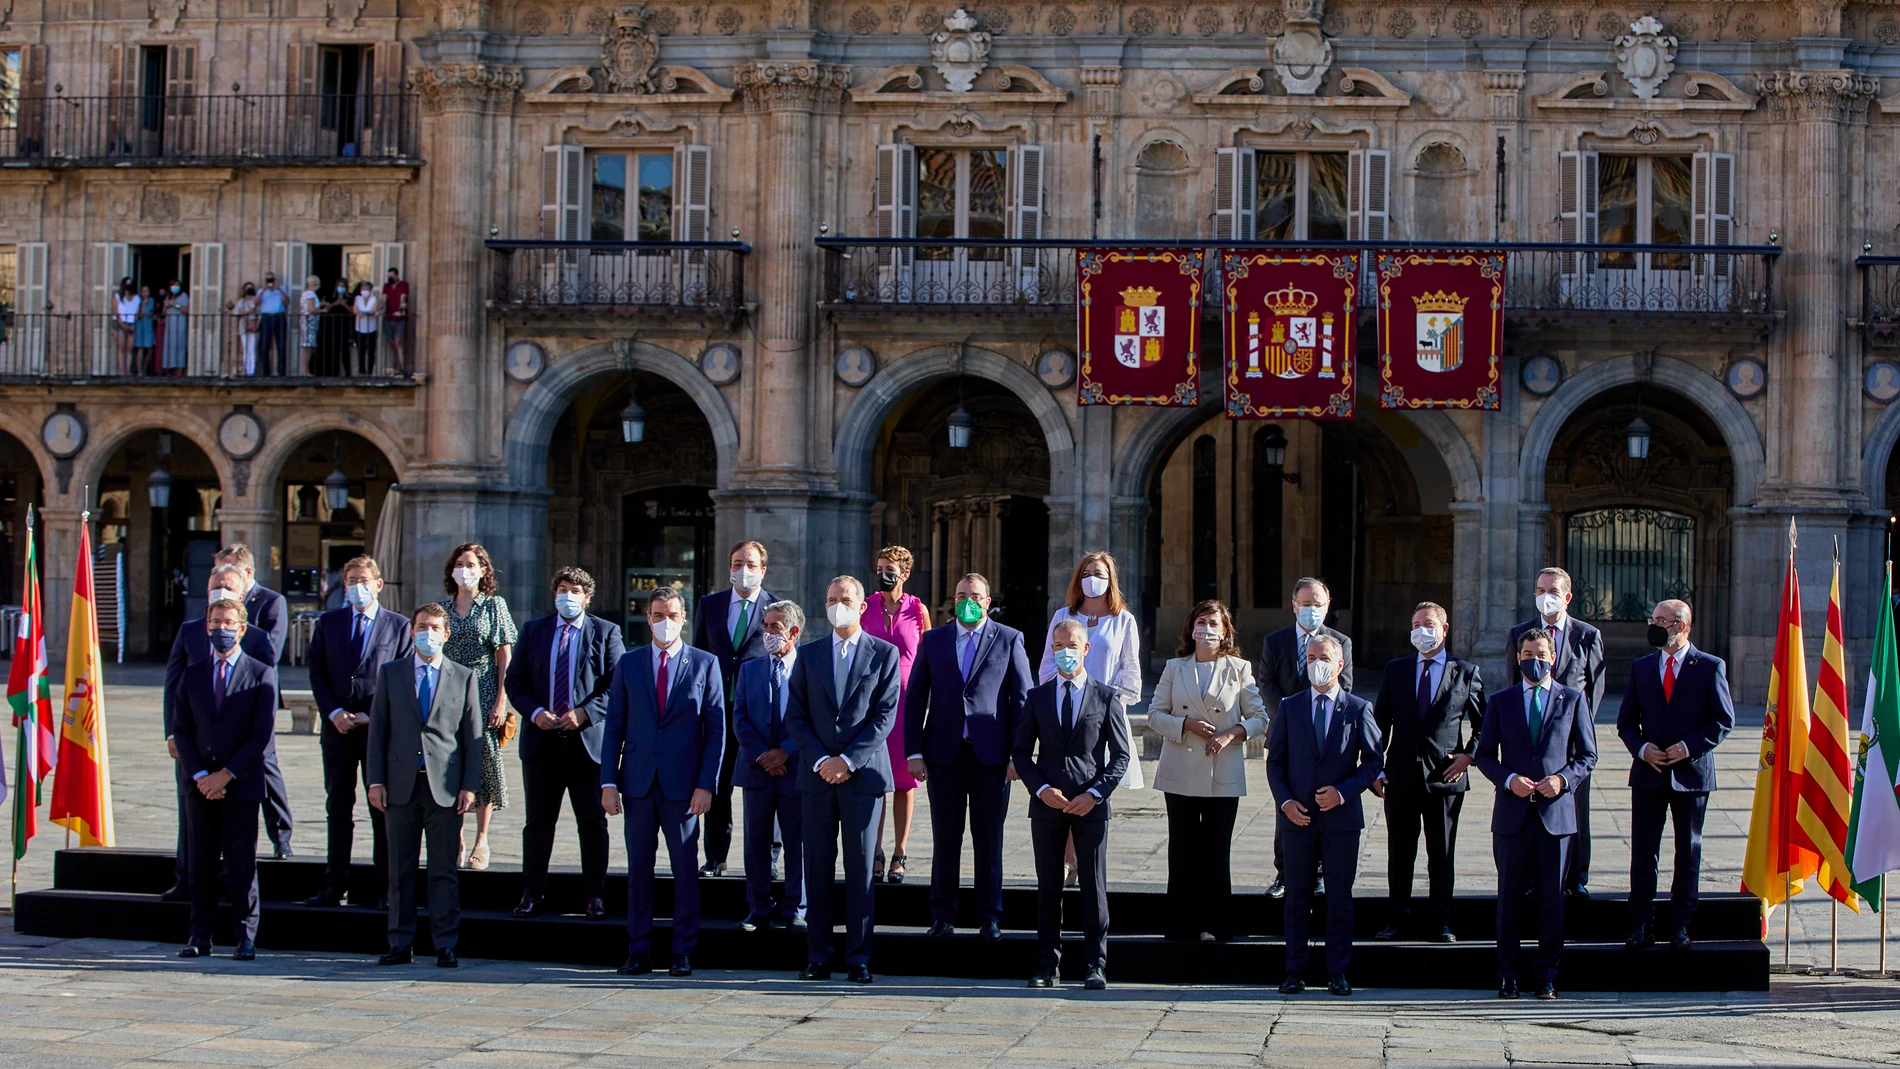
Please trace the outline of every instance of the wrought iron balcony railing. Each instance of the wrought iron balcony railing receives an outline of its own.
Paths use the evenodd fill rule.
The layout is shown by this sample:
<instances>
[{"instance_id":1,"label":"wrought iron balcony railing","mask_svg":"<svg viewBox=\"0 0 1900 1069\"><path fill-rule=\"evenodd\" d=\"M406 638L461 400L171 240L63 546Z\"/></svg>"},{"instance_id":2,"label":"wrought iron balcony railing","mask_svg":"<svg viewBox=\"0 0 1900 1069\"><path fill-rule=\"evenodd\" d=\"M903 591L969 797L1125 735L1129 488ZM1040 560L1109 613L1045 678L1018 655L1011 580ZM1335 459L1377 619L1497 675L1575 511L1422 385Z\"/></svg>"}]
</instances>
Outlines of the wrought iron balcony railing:
<instances>
[{"instance_id":1,"label":"wrought iron balcony railing","mask_svg":"<svg viewBox=\"0 0 1900 1069\"><path fill-rule=\"evenodd\" d=\"M1900 256L1881 256L1863 255L1855 261L1860 277L1860 307L1858 315L1859 324L1867 337L1881 345L1893 345L1900 336Z\"/></svg>"},{"instance_id":2,"label":"wrought iron balcony railing","mask_svg":"<svg viewBox=\"0 0 1900 1069\"><path fill-rule=\"evenodd\" d=\"M1736 246L1522 243L1423 243L1312 242L1308 243L1235 243L1206 247L1214 266L1220 249L1355 249L1363 252L1360 308L1369 315L1376 306L1376 253L1412 249L1467 249L1507 252L1506 315L1520 322L1559 318L1619 318L1629 315L1736 319L1772 316L1772 266L1781 249L1776 246ZM1076 250L1091 248L1181 247L1182 242L1025 240L993 241L837 237L816 239L823 254L822 303L829 312L862 314L936 312L990 314L1037 312L1071 315L1076 298ZM1217 268L1210 272L1205 297L1208 309L1218 308Z\"/></svg>"},{"instance_id":3,"label":"wrought iron balcony railing","mask_svg":"<svg viewBox=\"0 0 1900 1069\"><path fill-rule=\"evenodd\" d=\"M13 313L0 330L0 382L64 382L105 379L159 384L170 381L233 384L232 380L250 379L267 385L356 384L406 384L412 381L409 369L417 366L417 338L408 332L400 355L380 328L373 334L357 335L353 315L313 316L315 347L304 348L301 315L261 316L250 321L221 312L210 315L189 315L181 321L160 315L124 321L112 314Z\"/></svg>"},{"instance_id":4,"label":"wrought iron balcony railing","mask_svg":"<svg viewBox=\"0 0 1900 1069\"><path fill-rule=\"evenodd\" d=\"M558 317L614 315L683 316L717 316L733 324L745 310L744 265L751 246L737 241L652 241L648 242L491 240L486 243L494 256L490 307L496 315Z\"/></svg>"},{"instance_id":5,"label":"wrought iron balcony railing","mask_svg":"<svg viewBox=\"0 0 1900 1069\"><path fill-rule=\"evenodd\" d=\"M272 164L323 165L420 164L419 104L414 93L382 94L285 94L149 95L21 98L13 114L0 113L0 166L251 165Z\"/></svg>"}]
</instances>

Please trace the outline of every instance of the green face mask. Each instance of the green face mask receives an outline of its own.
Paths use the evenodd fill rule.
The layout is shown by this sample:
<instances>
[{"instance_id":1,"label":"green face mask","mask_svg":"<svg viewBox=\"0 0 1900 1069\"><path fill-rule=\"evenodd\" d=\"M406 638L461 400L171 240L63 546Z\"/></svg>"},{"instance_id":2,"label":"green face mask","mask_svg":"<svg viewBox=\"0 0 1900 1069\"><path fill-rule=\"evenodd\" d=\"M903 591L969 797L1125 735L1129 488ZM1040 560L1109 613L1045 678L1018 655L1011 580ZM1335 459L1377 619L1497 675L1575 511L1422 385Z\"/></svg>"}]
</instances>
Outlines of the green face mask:
<instances>
[{"instance_id":1,"label":"green face mask","mask_svg":"<svg viewBox=\"0 0 1900 1069\"><path fill-rule=\"evenodd\" d=\"M985 613L982 605L973 599L966 598L958 601L955 608L955 614L958 620L966 625L974 625L980 622L984 617Z\"/></svg>"}]
</instances>

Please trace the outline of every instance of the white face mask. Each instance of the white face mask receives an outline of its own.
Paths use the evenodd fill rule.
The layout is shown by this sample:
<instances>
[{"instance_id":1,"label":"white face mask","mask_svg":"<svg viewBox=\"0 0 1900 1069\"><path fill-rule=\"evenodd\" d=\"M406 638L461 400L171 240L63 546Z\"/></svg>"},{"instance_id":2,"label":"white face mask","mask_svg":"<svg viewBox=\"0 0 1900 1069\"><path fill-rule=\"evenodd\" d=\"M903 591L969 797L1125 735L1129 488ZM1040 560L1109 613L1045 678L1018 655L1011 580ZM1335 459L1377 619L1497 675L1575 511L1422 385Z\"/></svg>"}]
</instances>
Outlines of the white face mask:
<instances>
[{"instance_id":1,"label":"white face mask","mask_svg":"<svg viewBox=\"0 0 1900 1069\"><path fill-rule=\"evenodd\" d=\"M1334 681L1334 666L1329 662L1316 660L1308 663L1307 671L1308 677L1315 689L1328 690Z\"/></svg>"},{"instance_id":2,"label":"white face mask","mask_svg":"<svg viewBox=\"0 0 1900 1069\"><path fill-rule=\"evenodd\" d=\"M729 577L730 584L736 589L742 592L749 592L758 588L762 581L763 569L740 568L731 570Z\"/></svg>"},{"instance_id":3,"label":"white face mask","mask_svg":"<svg viewBox=\"0 0 1900 1069\"><path fill-rule=\"evenodd\" d=\"M860 609L844 603L836 603L827 607L827 618L834 629L847 629L856 625L860 617Z\"/></svg>"},{"instance_id":4,"label":"white face mask","mask_svg":"<svg viewBox=\"0 0 1900 1069\"><path fill-rule=\"evenodd\" d=\"M571 621L579 617L584 611L587 600L583 595L569 591L560 593L555 596L555 605L558 613L562 619Z\"/></svg>"},{"instance_id":5,"label":"white face mask","mask_svg":"<svg viewBox=\"0 0 1900 1069\"><path fill-rule=\"evenodd\" d=\"M1218 646L1223 636L1221 628L1204 625L1197 625L1193 631L1193 637L1200 646L1211 649Z\"/></svg>"},{"instance_id":6,"label":"white face mask","mask_svg":"<svg viewBox=\"0 0 1900 1069\"><path fill-rule=\"evenodd\" d=\"M678 639L681 631L681 621L668 618L650 622L649 626L655 642L663 647L669 647Z\"/></svg>"},{"instance_id":7,"label":"white face mask","mask_svg":"<svg viewBox=\"0 0 1900 1069\"><path fill-rule=\"evenodd\" d=\"M481 568L457 567L452 572L452 577L458 586L464 590L473 591L477 589L483 574Z\"/></svg>"},{"instance_id":8,"label":"white face mask","mask_svg":"<svg viewBox=\"0 0 1900 1069\"><path fill-rule=\"evenodd\" d=\"M1081 587L1085 597L1096 598L1104 596L1110 587L1107 578L1091 575L1084 575L1081 580Z\"/></svg>"},{"instance_id":9,"label":"white face mask","mask_svg":"<svg viewBox=\"0 0 1900 1069\"><path fill-rule=\"evenodd\" d=\"M216 604L227 601L234 602L241 602L241 595L227 588L220 587L208 590L208 604Z\"/></svg>"},{"instance_id":10,"label":"white face mask","mask_svg":"<svg viewBox=\"0 0 1900 1069\"><path fill-rule=\"evenodd\" d=\"M365 608L376 600L377 595L370 585L366 584L353 584L346 587L345 594L345 600L350 606L359 610Z\"/></svg>"},{"instance_id":11,"label":"white face mask","mask_svg":"<svg viewBox=\"0 0 1900 1069\"><path fill-rule=\"evenodd\" d=\"M1546 617L1554 617L1565 608L1564 599L1559 595L1550 593L1536 595L1535 601L1536 607L1539 613Z\"/></svg>"},{"instance_id":12,"label":"white face mask","mask_svg":"<svg viewBox=\"0 0 1900 1069\"><path fill-rule=\"evenodd\" d=\"M1412 646L1421 653L1428 653L1437 648L1440 643L1440 637L1437 629L1432 627L1422 627L1411 630L1410 639Z\"/></svg>"}]
</instances>

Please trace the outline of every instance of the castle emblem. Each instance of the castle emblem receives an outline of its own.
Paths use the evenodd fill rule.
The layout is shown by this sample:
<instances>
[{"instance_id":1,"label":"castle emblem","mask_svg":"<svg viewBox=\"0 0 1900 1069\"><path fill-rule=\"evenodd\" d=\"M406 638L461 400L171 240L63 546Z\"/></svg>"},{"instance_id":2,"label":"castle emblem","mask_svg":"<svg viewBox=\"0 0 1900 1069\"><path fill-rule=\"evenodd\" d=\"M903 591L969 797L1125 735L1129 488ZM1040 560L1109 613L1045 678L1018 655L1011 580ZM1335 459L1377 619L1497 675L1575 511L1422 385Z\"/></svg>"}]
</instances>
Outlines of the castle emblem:
<instances>
[{"instance_id":1,"label":"castle emblem","mask_svg":"<svg viewBox=\"0 0 1900 1069\"><path fill-rule=\"evenodd\" d=\"M1115 355L1118 362L1127 368L1138 369L1144 365L1160 363L1165 332L1165 309L1159 305L1160 291L1151 287L1131 287L1121 292L1122 302L1116 309Z\"/></svg>"}]
</instances>

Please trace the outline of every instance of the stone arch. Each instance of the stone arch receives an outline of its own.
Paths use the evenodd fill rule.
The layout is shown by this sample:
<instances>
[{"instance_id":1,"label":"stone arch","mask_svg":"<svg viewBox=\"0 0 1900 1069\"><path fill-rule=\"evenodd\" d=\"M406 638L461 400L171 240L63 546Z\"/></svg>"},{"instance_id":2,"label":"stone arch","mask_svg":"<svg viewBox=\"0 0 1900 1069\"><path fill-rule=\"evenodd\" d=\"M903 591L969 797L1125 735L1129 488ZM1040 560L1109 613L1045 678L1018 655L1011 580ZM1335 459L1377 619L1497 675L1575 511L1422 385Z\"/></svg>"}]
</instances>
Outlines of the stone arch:
<instances>
[{"instance_id":1,"label":"stone arch","mask_svg":"<svg viewBox=\"0 0 1900 1069\"><path fill-rule=\"evenodd\" d=\"M401 482L405 469L406 453L399 440L374 421L362 419L353 412L338 412L326 409L305 409L267 425L264 445L251 460L250 488L274 488L285 465L296 449L326 432L339 432L355 435L375 446L390 463L394 481Z\"/></svg>"},{"instance_id":2,"label":"stone arch","mask_svg":"<svg viewBox=\"0 0 1900 1069\"><path fill-rule=\"evenodd\" d=\"M1765 469L1765 452L1759 429L1750 415L1717 378L1687 362L1657 355L1646 378L1640 365L1643 354L1632 354L1592 365L1566 380L1541 406L1525 431L1520 457L1519 480L1524 505L1545 504L1545 477L1550 449L1567 421L1595 396L1615 387L1639 383L1666 388L1688 399L1716 423L1730 454L1734 472L1734 506L1742 507L1754 504Z\"/></svg>"},{"instance_id":3,"label":"stone arch","mask_svg":"<svg viewBox=\"0 0 1900 1069\"><path fill-rule=\"evenodd\" d=\"M133 435L148 429L178 434L188 439L205 454L218 478L220 491L228 499L232 497L236 482L232 460L217 443L216 427L189 408L118 407L88 427L88 444L77 459L73 490L100 485L105 468L116 451Z\"/></svg>"},{"instance_id":4,"label":"stone arch","mask_svg":"<svg viewBox=\"0 0 1900 1069\"><path fill-rule=\"evenodd\" d=\"M11 406L0 408L0 432L15 438L32 459L41 480L43 499L51 501L59 485L56 476L55 459L46 452L40 440L40 426L29 417L22 417L19 411ZM41 421L51 412L50 406L42 413L36 413Z\"/></svg>"},{"instance_id":5,"label":"stone arch","mask_svg":"<svg viewBox=\"0 0 1900 1069\"><path fill-rule=\"evenodd\" d=\"M1900 402L1888 406L1874 422L1862 455L1862 486L1868 497L1870 509L1877 511L1888 509L1890 503L1886 501L1885 484L1893 452L1900 443Z\"/></svg>"},{"instance_id":6,"label":"stone arch","mask_svg":"<svg viewBox=\"0 0 1900 1069\"><path fill-rule=\"evenodd\" d=\"M510 416L505 443L505 465L513 489L544 490L548 481L547 452L556 424L580 390L594 377L629 370L641 370L664 377L689 395L711 428L717 455L717 484L722 489L730 486L739 440L738 424L725 398L692 361L671 350L636 340L604 342L585 347L553 363L529 388Z\"/></svg>"}]
</instances>

